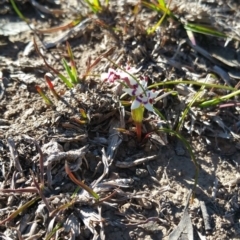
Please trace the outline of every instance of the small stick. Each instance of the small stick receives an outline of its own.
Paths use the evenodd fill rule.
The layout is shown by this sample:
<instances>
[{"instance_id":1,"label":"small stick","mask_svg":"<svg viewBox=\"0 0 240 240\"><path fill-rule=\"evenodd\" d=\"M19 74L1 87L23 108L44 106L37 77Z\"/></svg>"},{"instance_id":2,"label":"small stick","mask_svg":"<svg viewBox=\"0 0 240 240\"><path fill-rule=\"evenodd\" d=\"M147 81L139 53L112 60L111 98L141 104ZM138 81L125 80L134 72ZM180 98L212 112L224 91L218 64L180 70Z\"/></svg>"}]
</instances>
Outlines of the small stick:
<instances>
[{"instance_id":1,"label":"small stick","mask_svg":"<svg viewBox=\"0 0 240 240\"><path fill-rule=\"evenodd\" d=\"M44 185L38 185L40 184L36 181L35 176L32 170L30 168L30 171L32 178L34 184L38 191L38 193L41 198L45 204L46 207L49 213L52 212L52 209L49 204L43 193L43 191Z\"/></svg>"},{"instance_id":2,"label":"small stick","mask_svg":"<svg viewBox=\"0 0 240 240\"><path fill-rule=\"evenodd\" d=\"M139 159L129 162L122 162L118 161L116 162L116 166L120 168L127 168L136 166L146 162L152 160L156 159L158 155L154 155L152 156L151 156Z\"/></svg>"},{"instance_id":3,"label":"small stick","mask_svg":"<svg viewBox=\"0 0 240 240\"><path fill-rule=\"evenodd\" d=\"M200 205L201 209L204 222L205 227L205 231L211 231L212 227L211 229L210 221L210 218L208 213L207 210L206 206L204 201L200 201Z\"/></svg>"},{"instance_id":4,"label":"small stick","mask_svg":"<svg viewBox=\"0 0 240 240\"><path fill-rule=\"evenodd\" d=\"M23 173L23 171L20 163L19 160L18 152L17 152L14 140L10 138L8 138L7 141L9 148L11 156L12 159L11 159L15 168L21 173Z\"/></svg>"},{"instance_id":5,"label":"small stick","mask_svg":"<svg viewBox=\"0 0 240 240\"><path fill-rule=\"evenodd\" d=\"M39 155L39 159L40 175L40 182L43 187L44 187L44 172L43 153L40 146L39 145L35 139L30 137L27 135L24 136L27 141L29 142L33 142L35 145L38 151Z\"/></svg>"},{"instance_id":6,"label":"small stick","mask_svg":"<svg viewBox=\"0 0 240 240\"><path fill-rule=\"evenodd\" d=\"M23 193L38 193L38 192L37 188L33 187L27 187L27 188L11 189L0 189L0 192L5 193L14 193L14 194L18 193L22 194Z\"/></svg>"}]
</instances>

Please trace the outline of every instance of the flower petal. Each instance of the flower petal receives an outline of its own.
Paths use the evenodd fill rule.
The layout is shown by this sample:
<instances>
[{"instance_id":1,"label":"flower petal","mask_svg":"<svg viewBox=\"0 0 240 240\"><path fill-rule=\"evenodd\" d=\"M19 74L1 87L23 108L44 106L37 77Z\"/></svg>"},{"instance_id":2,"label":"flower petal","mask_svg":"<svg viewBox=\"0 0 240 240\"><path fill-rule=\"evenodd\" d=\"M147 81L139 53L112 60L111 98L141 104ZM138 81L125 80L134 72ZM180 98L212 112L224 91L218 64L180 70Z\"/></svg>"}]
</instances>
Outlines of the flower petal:
<instances>
[{"instance_id":1,"label":"flower petal","mask_svg":"<svg viewBox=\"0 0 240 240\"><path fill-rule=\"evenodd\" d=\"M136 84L134 85L130 88L123 88L123 92L124 91L130 95L133 96L138 96L142 94L143 93L143 89L138 85Z\"/></svg>"},{"instance_id":2,"label":"flower petal","mask_svg":"<svg viewBox=\"0 0 240 240\"><path fill-rule=\"evenodd\" d=\"M148 96L148 92L143 93L143 94L137 96L136 99L137 100L143 104L147 104L149 100ZM145 94L146 93L146 96Z\"/></svg>"},{"instance_id":3,"label":"flower petal","mask_svg":"<svg viewBox=\"0 0 240 240\"><path fill-rule=\"evenodd\" d=\"M134 93L132 88L123 88L122 90L127 93L131 96L134 96Z\"/></svg>"},{"instance_id":4,"label":"flower petal","mask_svg":"<svg viewBox=\"0 0 240 240\"><path fill-rule=\"evenodd\" d=\"M119 73L115 70L110 68L108 72L108 80L110 83L114 83L116 80L120 79L120 77Z\"/></svg>"},{"instance_id":5,"label":"flower petal","mask_svg":"<svg viewBox=\"0 0 240 240\"><path fill-rule=\"evenodd\" d=\"M140 80L139 82L145 91L147 88L147 84L149 83L145 80Z\"/></svg>"},{"instance_id":6,"label":"flower petal","mask_svg":"<svg viewBox=\"0 0 240 240\"><path fill-rule=\"evenodd\" d=\"M100 77L101 81L106 81L108 78L108 73L102 73Z\"/></svg>"},{"instance_id":7,"label":"flower petal","mask_svg":"<svg viewBox=\"0 0 240 240\"><path fill-rule=\"evenodd\" d=\"M125 81L126 84L130 87L131 87L137 83L137 82L132 76L125 72L121 71L119 74L121 80Z\"/></svg>"},{"instance_id":8,"label":"flower petal","mask_svg":"<svg viewBox=\"0 0 240 240\"><path fill-rule=\"evenodd\" d=\"M144 107L149 111L154 112L154 109L152 104L148 102L147 104L144 104Z\"/></svg>"},{"instance_id":9,"label":"flower petal","mask_svg":"<svg viewBox=\"0 0 240 240\"><path fill-rule=\"evenodd\" d=\"M136 109L139 107L141 103L135 99L132 103L131 108L131 110Z\"/></svg>"},{"instance_id":10,"label":"flower petal","mask_svg":"<svg viewBox=\"0 0 240 240\"><path fill-rule=\"evenodd\" d=\"M161 91L157 91L152 90L148 91L149 93L149 98L153 99L157 97L160 92Z\"/></svg>"},{"instance_id":11,"label":"flower petal","mask_svg":"<svg viewBox=\"0 0 240 240\"><path fill-rule=\"evenodd\" d=\"M135 89L135 96L140 96L138 95L144 94L144 90L146 90L144 88L138 85L137 86Z\"/></svg>"}]
</instances>

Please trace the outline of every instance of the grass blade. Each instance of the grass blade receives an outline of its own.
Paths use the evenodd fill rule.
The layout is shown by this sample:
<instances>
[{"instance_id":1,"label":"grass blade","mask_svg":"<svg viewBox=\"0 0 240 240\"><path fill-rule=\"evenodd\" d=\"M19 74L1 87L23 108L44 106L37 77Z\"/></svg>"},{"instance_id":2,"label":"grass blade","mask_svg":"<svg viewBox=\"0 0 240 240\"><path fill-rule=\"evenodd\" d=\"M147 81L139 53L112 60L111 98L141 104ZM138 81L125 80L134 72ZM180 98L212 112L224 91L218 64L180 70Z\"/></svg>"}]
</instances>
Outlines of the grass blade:
<instances>
[{"instance_id":1,"label":"grass blade","mask_svg":"<svg viewBox=\"0 0 240 240\"><path fill-rule=\"evenodd\" d=\"M45 95L40 86L35 86L35 87L37 91L43 99L48 106L49 106L53 105L52 101Z\"/></svg>"},{"instance_id":2,"label":"grass blade","mask_svg":"<svg viewBox=\"0 0 240 240\"><path fill-rule=\"evenodd\" d=\"M78 81L78 76L75 62L74 57L70 44L67 42L66 43L68 55L70 59L71 69L72 74L74 78L75 83L79 82Z\"/></svg>"},{"instance_id":3,"label":"grass blade","mask_svg":"<svg viewBox=\"0 0 240 240\"><path fill-rule=\"evenodd\" d=\"M178 80L176 81L170 81L162 82L150 85L148 88L148 89L155 88L158 86L173 85L182 84L180 83L191 85L189 84L193 85L200 86L205 86L207 88L226 89L224 90L236 91L237 89L232 87L221 85L216 84L212 84L200 82L184 80Z\"/></svg>"},{"instance_id":4,"label":"grass blade","mask_svg":"<svg viewBox=\"0 0 240 240\"><path fill-rule=\"evenodd\" d=\"M212 99L207 101L202 102L204 103L199 104L199 107L205 108L206 107L211 107L216 105L231 98L236 96L240 94L240 90L236 90L238 91L235 91L227 95L217 98Z\"/></svg>"},{"instance_id":5,"label":"grass blade","mask_svg":"<svg viewBox=\"0 0 240 240\"><path fill-rule=\"evenodd\" d=\"M22 212L28 208L32 205L39 200L40 200L40 197L37 197L29 201L23 205L9 216L7 218L0 222L0 225L2 225L6 222L10 221L15 218Z\"/></svg>"},{"instance_id":6,"label":"grass blade","mask_svg":"<svg viewBox=\"0 0 240 240\"><path fill-rule=\"evenodd\" d=\"M93 0L93 2L92 2L88 0L84 0L89 7L94 13L98 13L98 12L102 11L102 8L99 0Z\"/></svg>"},{"instance_id":7,"label":"grass blade","mask_svg":"<svg viewBox=\"0 0 240 240\"><path fill-rule=\"evenodd\" d=\"M61 224L59 223L57 223L53 230L46 236L45 240L47 240L54 239L52 238L57 231L61 228Z\"/></svg>"},{"instance_id":8,"label":"grass blade","mask_svg":"<svg viewBox=\"0 0 240 240\"><path fill-rule=\"evenodd\" d=\"M72 85L73 84L76 84L77 83L75 79L69 66L68 65L67 61L63 58L62 61L64 67L68 75L71 80Z\"/></svg>"},{"instance_id":9,"label":"grass blade","mask_svg":"<svg viewBox=\"0 0 240 240\"><path fill-rule=\"evenodd\" d=\"M175 19L177 19L177 17L165 6L155 3L150 3L146 1L142 1L143 6L144 6L158 12L159 12L167 13L165 14Z\"/></svg>"},{"instance_id":10,"label":"grass blade","mask_svg":"<svg viewBox=\"0 0 240 240\"><path fill-rule=\"evenodd\" d=\"M19 17L19 18L28 23L30 23L29 19L25 18L24 16L18 8L17 5L16 5L14 0L10 0L10 2L14 10L17 14Z\"/></svg>"},{"instance_id":11,"label":"grass blade","mask_svg":"<svg viewBox=\"0 0 240 240\"><path fill-rule=\"evenodd\" d=\"M71 22L66 24L66 25L55 27L47 29L38 29L37 32L42 33L52 33L54 32L66 30L74 27L80 23L81 21L81 19L77 19L72 21Z\"/></svg>"},{"instance_id":12,"label":"grass blade","mask_svg":"<svg viewBox=\"0 0 240 240\"><path fill-rule=\"evenodd\" d=\"M50 212L49 216L52 218L58 213L61 211L62 211L72 206L76 201L77 200L73 199L69 202L67 202L67 203L60 206L56 208L52 211Z\"/></svg>"},{"instance_id":13,"label":"grass blade","mask_svg":"<svg viewBox=\"0 0 240 240\"><path fill-rule=\"evenodd\" d=\"M166 7L166 5L165 0L158 0L159 5L164 6L162 7Z\"/></svg>"},{"instance_id":14,"label":"grass blade","mask_svg":"<svg viewBox=\"0 0 240 240\"><path fill-rule=\"evenodd\" d=\"M166 119L158 109L154 107L154 110L155 112L162 120L167 121Z\"/></svg>"},{"instance_id":15,"label":"grass blade","mask_svg":"<svg viewBox=\"0 0 240 240\"><path fill-rule=\"evenodd\" d=\"M166 15L166 11L164 14L156 24L152 27L148 29L147 28L147 33L150 34L154 33L159 26L161 25L165 18L167 14Z\"/></svg>"},{"instance_id":16,"label":"grass blade","mask_svg":"<svg viewBox=\"0 0 240 240\"><path fill-rule=\"evenodd\" d=\"M91 188L86 185L81 181L80 181L77 179L75 177L70 170L69 166L68 165L66 161L65 163L65 170L69 177L74 183L78 185L85 190L97 200L99 200L99 198L100 198L98 194L94 192Z\"/></svg>"},{"instance_id":17,"label":"grass blade","mask_svg":"<svg viewBox=\"0 0 240 240\"><path fill-rule=\"evenodd\" d=\"M45 74L44 77L47 83L50 90L56 99L60 99L60 97L56 91L54 87L54 85L53 85L51 80L47 74Z\"/></svg>"},{"instance_id":18,"label":"grass blade","mask_svg":"<svg viewBox=\"0 0 240 240\"><path fill-rule=\"evenodd\" d=\"M177 127L176 131L179 132L181 130L184 120L186 117L189 111L193 105L200 96L200 94L201 96L205 87L203 85L200 90L200 91L197 92L191 101L187 106L184 111Z\"/></svg>"},{"instance_id":19,"label":"grass blade","mask_svg":"<svg viewBox=\"0 0 240 240\"><path fill-rule=\"evenodd\" d=\"M93 0L93 4L96 8L101 9L101 4L99 0Z\"/></svg>"},{"instance_id":20,"label":"grass blade","mask_svg":"<svg viewBox=\"0 0 240 240\"><path fill-rule=\"evenodd\" d=\"M75 86L62 74L58 72L57 74L60 79L65 83L67 87L72 88Z\"/></svg>"},{"instance_id":21,"label":"grass blade","mask_svg":"<svg viewBox=\"0 0 240 240\"><path fill-rule=\"evenodd\" d=\"M184 25L184 28L189 31L195 32L207 35L209 35L217 37L227 38L227 35L221 32L210 26L203 25L197 24L188 23Z\"/></svg>"},{"instance_id":22,"label":"grass blade","mask_svg":"<svg viewBox=\"0 0 240 240\"><path fill-rule=\"evenodd\" d=\"M74 85L63 75L55 69L48 64L44 57L41 53L37 45L35 38L33 38L34 46L37 52L42 58L46 66L56 74L66 85L66 86L70 88L70 89L74 87Z\"/></svg>"}]
</instances>

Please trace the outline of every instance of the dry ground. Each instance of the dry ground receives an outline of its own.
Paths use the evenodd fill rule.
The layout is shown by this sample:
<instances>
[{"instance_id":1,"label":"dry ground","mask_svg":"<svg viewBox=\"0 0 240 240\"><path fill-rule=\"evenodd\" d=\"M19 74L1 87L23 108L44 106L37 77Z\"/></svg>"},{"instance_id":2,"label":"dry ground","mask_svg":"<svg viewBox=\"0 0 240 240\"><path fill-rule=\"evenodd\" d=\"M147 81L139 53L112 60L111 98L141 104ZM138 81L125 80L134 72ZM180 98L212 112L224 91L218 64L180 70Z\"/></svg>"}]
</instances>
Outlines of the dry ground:
<instances>
[{"instance_id":1,"label":"dry ground","mask_svg":"<svg viewBox=\"0 0 240 240\"><path fill-rule=\"evenodd\" d=\"M104 58L92 69L91 74L86 80L70 91L55 75L53 82L62 99L57 101L48 93L55 105L51 107L47 106L36 91L35 86L39 85L48 92L43 76L48 70L31 45L33 33L16 15L11 9L8 1L1 1L0 32L0 185L0 220L4 221L7 217L25 203L39 196L37 192L26 192L22 193L5 190L31 187L36 191L36 184L33 180L32 170L38 183L41 179L38 147L42 148L44 164L44 177L45 187L43 194L49 206L41 198L10 221L2 222L0 229L1 239L44 239L58 223L61 226L57 232L58 239L207 239L239 239L240 235L239 148L239 110L237 106L220 108L216 107L205 109L193 107L184 122L181 132L191 146L200 168L194 202L189 201L188 197L193 188L196 168L185 146L177 137L162 133L155 133L138 143L134 134L129 107L125 107L125 114L111 87L101 83L99 75L107 71L111 63ZM141 72L149 77L151 83L179 79L186 79L198 81L212 81L219 84L237 85L239 77L239 46L237 41L232 41L224 48L225 40L199 34L195 35L199 48L192 46L184 30L179 23L170 20L165 22L153 35L147 36L145 29L158 21L161 15L145 8L140 9L137 15L132 14L137 1L122 1L118 6L115 1L110 1L110 10L97 16L91 15L80 31L70 34L68 40L73 49L77 64L79 75L83 75L90 60L94 60L111 48L115 47L109 58L123 66L129 63L133 66L142 67ZM237 1L202 1L202 4L183 1L176 3L172 2L172 7L180 18L190 21L205 21L214 25L229 34L239 35L239 10ZM37 29L45 29L65 23L80 13L84 15L86 9L72 1L64 1L58 6L38 1L51 9L64 9L68 13L56 15L46 14L26 1L21 3L17 1L21 10ZM182 113L194 94L200 87L176 86L164 86L176 90L178 95L169 96L155 105L166 118L171 128L175 129ZM64 42L55 44L56 38L63 33L59 32L51 34L38 34L39 48L43 42L49 48L42 51L49 64L62 71L61 58L66 55ZM71 181L65 172L64 165L67 159L77 179L82 179L100 195L100 203L96 201L84 191L79 190L72 199L77 185ZM167 125L152 115L146 112L143 131L144 135L153 130L157 124ZM78 123L80 107L88 112L91 121L84 125ZM205 93L207 99L227 92L209 89ZM121 162L130 163L143 158L143 163L123 169ZM54 212L52 211L73 200L73 204L67 208ZM124 128L130 131L122 134L115 128Z\"/></svg>"}]
</instances>

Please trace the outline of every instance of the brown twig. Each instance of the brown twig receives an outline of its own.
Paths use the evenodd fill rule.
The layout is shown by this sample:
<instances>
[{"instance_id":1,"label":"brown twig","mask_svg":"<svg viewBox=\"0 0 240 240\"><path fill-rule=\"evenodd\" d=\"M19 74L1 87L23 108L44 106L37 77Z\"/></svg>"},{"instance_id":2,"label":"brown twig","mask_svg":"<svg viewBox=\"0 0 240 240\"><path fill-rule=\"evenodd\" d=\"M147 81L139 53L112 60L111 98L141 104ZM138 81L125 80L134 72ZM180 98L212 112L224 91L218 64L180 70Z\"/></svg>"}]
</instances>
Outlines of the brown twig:
<instances>
[{"instance_id":1,"label":"brown twig","mask_svg":"<svg viewBox=\"0 0 240 240\"><path fill-rule=\"evenodd\" d=\"M50 213L52 210L52 209L49 204L47 200L44 195L42 190L44 187L43 185L39 186L38 182L36 181L35 176L32 170L30 168L30 170L34 184L36 187L38 191L38 193L42 199L46 206L46 207Z\"/></svg>"}]
</instances>

